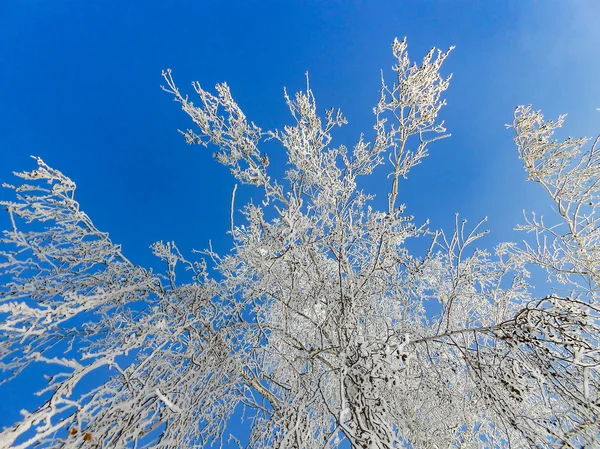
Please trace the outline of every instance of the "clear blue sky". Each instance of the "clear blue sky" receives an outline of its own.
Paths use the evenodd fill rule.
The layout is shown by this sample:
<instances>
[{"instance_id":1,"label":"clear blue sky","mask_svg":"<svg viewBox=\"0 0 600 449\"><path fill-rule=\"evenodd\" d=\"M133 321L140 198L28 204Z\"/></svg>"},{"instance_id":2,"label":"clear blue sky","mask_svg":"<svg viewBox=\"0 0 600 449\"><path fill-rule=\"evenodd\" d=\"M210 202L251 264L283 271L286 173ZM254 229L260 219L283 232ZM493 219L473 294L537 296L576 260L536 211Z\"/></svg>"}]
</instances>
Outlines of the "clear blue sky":
<instances>
[{"instance_id":1,"label":"clear blue sky","mask_svg":"<svg viewBox=\"0 0 600 449\"><path fill-rule=\"evenodd\" d=\"M473 221L487 215L492 233L487 243L521 238L511 230L520 219L522 210L543 207L544 197L534 185L527 184L506 124L510 122L515 105L531 103L551 117L568 111L566 134L592 135L599 130L600 87L598 83L600 44L600 2L596 1L275 1L225 1L1 0L0 9L0 181L13 182L10 172L34 167L29 155L38 155L78 183L78 200L100 229L108 232L133 262L156 266L148 247L155 240L175 240L183 251L204 248L210 238L217 250L228 250L229 204L233 182L227 171L218 165L202 147L187 147L175 129L189 127L188 119L161 89L161 70L169 67L183 90L195 79L207 87L226 80L248 117L266 130L290 122L282 95L283 85L292 91L303 88L307 70L320 107L341 107L350 122L333 136L350 145L363 130L369 139L373 121L371 110L378 98L379 69L389 70L393 62L390 45L394 37L408 36L410 56L418 60L430 48L456 46L443 71L454 74L442 115L453 137L431 147L431 154L401 186L400 199L419 222L431 217L432 228L450 229L456 211ZM0 396L0 427L9 424L20 406L21 391L1 389ZM253 190L244 188L237 199L247 197Z\"/></svg>"}]
</instances>

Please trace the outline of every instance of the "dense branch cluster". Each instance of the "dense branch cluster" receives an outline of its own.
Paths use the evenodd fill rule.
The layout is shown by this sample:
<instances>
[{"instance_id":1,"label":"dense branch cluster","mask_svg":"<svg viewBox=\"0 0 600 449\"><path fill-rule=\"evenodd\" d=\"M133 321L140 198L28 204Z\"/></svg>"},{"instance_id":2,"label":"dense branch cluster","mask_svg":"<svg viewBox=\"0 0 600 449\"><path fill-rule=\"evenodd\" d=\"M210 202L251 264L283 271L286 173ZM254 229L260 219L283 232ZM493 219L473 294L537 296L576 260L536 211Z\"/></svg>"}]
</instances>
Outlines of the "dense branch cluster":
<instances>
[{"instance_id":1,"label":"dense branch cluster","mask_svg":"<svg viewBox=\"0 0 600 449\"><path fill-rule=\"evenodd\" d=\"M187 260L173 243L155 242L152 252L165 263L160 275L131 263L105 233L99 231L74 199L75 183L37 158L36 170L16 174L28 183L14 188L16 201L2 203L13 223L1 240L0 363L6 383L30 369L42 366L49 377L39 407L0 434L0 448L150 447L167 448L222 446L258 448L303 449L345 447L362 448L591 447L598 443L600 336L598 202L600 171L598 140L584 152L585 139L552 140L564 117L549 122L529 107L517 107L512 127L529 179L542 185L554 203L558 218L550 224L533 214L521 227L529 238L521 245L505 243L490 251L472 248L484 232L483 221L471 228L457 217L453 233L433 232L413 220L397 202L399 181L428 154L429 144L448 135L438 116L450 81L439 73L450 51L430 50L420 64L410 63L405 40L392 43L397 80L389 87L383 79L371 143L362 136L352 149L332 146L331 130L347 123L340 111L328 110L320 116L310 86L293 96L284 94L294 122L281 130L265 131L246 119L226 84L217 85L215 95L194 82L198 105L179 92L169 70L164 73L168 91L198 127L183 133L188 143L216 146L216 158L240 183L261 187L263 201L243 206L244 224L232 225L233 249L223 256L208 249L198 261ZM357 188L358 181L388 161L390 186L386 211L373 209L373 196ZM273 180L260 143L270 139L279 142L289 156L284 180ZM530 266L545 268L549 280L547 296L536 297L528 283ZM429 250L418 256L407 250L407 240L430 238ZM251 435L231 435L228 425L242 414Z\"/></svg>"}]
</instances>

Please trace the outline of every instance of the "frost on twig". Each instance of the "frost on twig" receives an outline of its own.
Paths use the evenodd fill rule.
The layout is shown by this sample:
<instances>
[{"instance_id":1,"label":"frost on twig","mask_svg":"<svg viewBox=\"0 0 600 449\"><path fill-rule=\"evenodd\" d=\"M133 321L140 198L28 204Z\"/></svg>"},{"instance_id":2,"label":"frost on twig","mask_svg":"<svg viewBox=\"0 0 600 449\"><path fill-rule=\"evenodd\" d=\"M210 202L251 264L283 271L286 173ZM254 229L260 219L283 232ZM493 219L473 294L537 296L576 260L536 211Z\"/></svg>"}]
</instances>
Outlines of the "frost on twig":
<instances>
[{"instance_id":1,"label":"frost on twig","mask_svg":"<svg viewBox=\"0 0 600 449\"><path fill-rule=\"evenodd\" d=\"M38 169L16 174L29 183L13 188L17 194L16 201L2 203L11 218L12 228L3 233L0 274L6 281L0 291L0 359L4 383L19 375L30 365L45 365L50 374L47 386L39 394L46 400L34 412L25 412L21 421L0 433L0 448L40 446L80 447L82 443L90 441L113 447L127 447L133 443L151 446L179 435L178 426L206 421L203 438L218 438L223 433L215 413L225 418L232 412L228 408L233 386L223 381L239 373L239 364L228 358L225 352L212 353L216 346L209 342L225 338L213 332L219 321L214 315L214 306L209 306L210 288L203 284L205 264L186 261L173 244L154 244L154 253L166 262L166 276L156 275L131 263L105 233L97 229L75 200L75 183L37 158ZM180 395L187 391L199 391L199 386L208 387L215 400L212 404L198 408L201 403L187 393L179 408L156 392L167 391ZM195 284L177 284L175 275L177 262L194 272ZM215 374L213 366L220 366L222 376ZM171 415L177 415L177 425L171 424ZM193 432L187 438L200 438ZM227 406L217 404L222 399Z\"/></svg>"},{"instance_id":2,"label":"frost on twig","mask_svg":"<svg viewBox=\"0 0 600 449\"><path fill-rule=\"evenodd\" d=\"M599 137L587 151L582 150L589 138L570 138L563 141L553 140L554 132L562 126L565 116L560 116L557 121L545 121L540 111L533 111L531 107L522 106L516 109L512 126L516 133L515 141L530 179L540 184L550 196L559 219L556 223L533 214L518 228L535 234L535 243L527 244L524 252L532 262L546 269L551 279L563 284L575 285L579 291L593 301L598 301L600 281L600 235L598 231L600 223L597 212L600 195L600 158Z\"/></svg>"}]
</instances>

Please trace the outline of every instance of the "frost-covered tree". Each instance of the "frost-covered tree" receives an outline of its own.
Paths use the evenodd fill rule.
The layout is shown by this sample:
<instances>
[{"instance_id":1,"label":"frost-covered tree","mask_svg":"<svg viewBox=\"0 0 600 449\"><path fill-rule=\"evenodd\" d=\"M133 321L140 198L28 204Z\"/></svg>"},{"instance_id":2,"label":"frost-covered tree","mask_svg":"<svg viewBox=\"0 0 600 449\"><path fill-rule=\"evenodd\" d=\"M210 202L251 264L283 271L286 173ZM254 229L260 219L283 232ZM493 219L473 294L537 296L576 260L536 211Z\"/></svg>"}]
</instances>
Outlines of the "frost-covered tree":
<instances>
[{"instance_id":1,"label":"frost-covered tree","mask_svg":"<svg viewBox=\"0 0 600 449\"><path fill-rule=\"evenodd\" d=\"M319 115L311 89L285 97L295 124L269 132L248 121L224 83L212 93L193 83L199 101L195 104L178 90L169 71L165 72L166 87L197 127L183 133L188 143L216 147L216 157L239 183L258 186L261 194L243 208L243 224L234 223L235 195L231 205L232 251L217 255L210 247L195 260L187 260L173 243L155 243L151 249L165 264L160 275L131 263L105 233L99 231L74 199L75 183L37 158L37 169L16 174L27 183L13 188L16 201L2 203L13 223L2 239L0 310L0 361L6 383L32 365L44 366L49 378L36 410L22 412L22 419L0 433L0 448L53 447L144 447L179 448L229 444L252 448L308 449L345 447L376 449L407 448L597 447L599 443L599 321L600 237L598 216L600 173L598 139L585 151L586 139L553 140L553 134L564 120L548 121L529 107L517 107L511 129L528 177L548 192L557 214L550 222L531 214L520 228L527 232L524 244L502 244L490 252L473 247L483 233L483 222L471 228L457 218L453 233L434 232L405 214L397 186L412 167L421 162L433 141L447 137L438 116L449 81L439 72L450 51L430 50L419 65L409 62L405 40L393 42L395 82L382 82L380 99L374 108L374 133L349 148L332 145L331 130L346 123L342 113L331 109ZM381 172L387 166L389 192L386 210L375 210L371 195L356 187L360 178ZM261 143L268 139L279 142L289 157L284 179L273 179ZM528 285L530 267L543 267L549 278L542 297ZM243 414L251 435L231 435L227 423ZM429 249L420 255L408 252L407 240L430 239Z\"/></svg>"}]
</instances>

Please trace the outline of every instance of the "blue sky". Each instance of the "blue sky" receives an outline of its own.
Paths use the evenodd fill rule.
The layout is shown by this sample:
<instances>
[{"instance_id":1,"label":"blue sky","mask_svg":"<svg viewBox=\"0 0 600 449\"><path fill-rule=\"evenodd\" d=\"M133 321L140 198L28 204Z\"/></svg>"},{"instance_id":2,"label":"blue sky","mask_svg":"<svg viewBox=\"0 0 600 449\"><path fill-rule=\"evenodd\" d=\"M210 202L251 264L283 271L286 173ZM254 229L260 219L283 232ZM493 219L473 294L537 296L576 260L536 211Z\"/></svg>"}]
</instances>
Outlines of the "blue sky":
<instances>
[{"instance_id":1,"label":"blue sky","mask_svg":"<svg viewBox=\"0 0 600 449\"><path fill-rule=\"evenodd\" d=\"M338 143L352 144L363 130L369 140L373 119L371 110L378 98L380 68L390 75L393 62L390 45L394 37L408 36L409 54L418 61L430 48L456 46L443 71L454 74L442 115L453 137L431 147L431 154L401 185L399 199L420 222L430 217L432 228L450 229L457 211L473 222L487 215L492 232L485 243L522 238L512 230L524 209L545 209L547 202L537 186L527 183L508 129L515 105L531 103L551 117L568 111L565 135L594 135L599 127L600 88L598 84L600 29L594 19L600 16L600 1L571 1L261 1L229 2L190 0L129 2L122 0L3 0L0 6L0 181L13 182L11 171L33 168L29 155L37 155L78 183L78 200L100 229L108 232L133 262L156 267L148 245L157 240L175 240L182 251L205 248L210 238L217 250L226 251L231 243L227 235L232 177L210 157L212 151L186 145L176 130L190 124L171 97L160 90L162 69L171 68L182 91L195 79L208 87L225 80L249 118L266 130L291 122L281 93L284 85L291 91L303 89L307 70L320 108L341 107L350 124L333 134ZM4 417L17 412L19 392L1 389L0 428L8 423ZM370 185L384 201L388 182L380 178ZM238 189L238 204L254 192L249 188ZM281 155L270 153L271 160L282 161Z\"/></svg>"}]
</instances>

